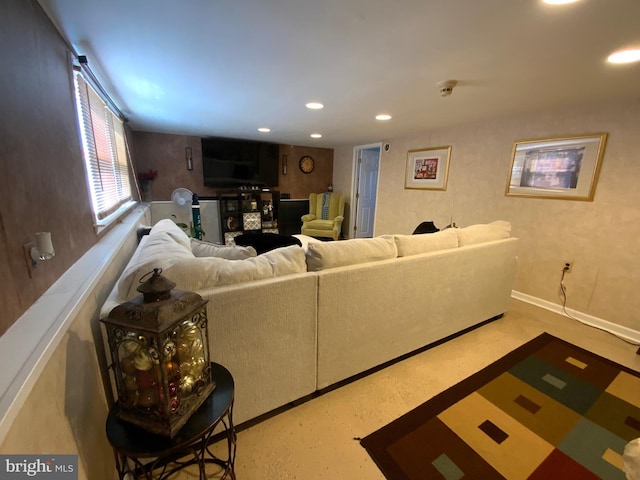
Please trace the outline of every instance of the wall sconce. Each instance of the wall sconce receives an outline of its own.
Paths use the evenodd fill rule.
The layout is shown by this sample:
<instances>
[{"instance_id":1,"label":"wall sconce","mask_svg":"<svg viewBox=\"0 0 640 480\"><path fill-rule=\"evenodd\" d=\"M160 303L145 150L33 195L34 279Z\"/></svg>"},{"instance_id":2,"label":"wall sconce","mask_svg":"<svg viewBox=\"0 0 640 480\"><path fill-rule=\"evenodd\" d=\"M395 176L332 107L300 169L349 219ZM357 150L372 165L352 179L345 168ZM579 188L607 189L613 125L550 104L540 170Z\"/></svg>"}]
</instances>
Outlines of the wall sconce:
<instances>
[{"instance_id":1,"label":"wall sconce","mask_svg":"<svg viewBox=\"0 0 640 480\"><path fill-rule=\"evenodd\" d=\"M186 162L187 168L189 171L193 170L193 164L192 149L191 147L187 147L185 148Z\"/></svg>"},{"instance_id":2,"label":"wall sconce","mask_svg":"<svg viewBox=\"0 0 640 480\"><path fill-rule=\"evenodd\" d=\"M24 245L25 255L28 267L30 278L31 276L31 270L36 268L38 260L44 261L49 260L55 256L55 251L52 243L51 232L38 232L36 235L36 242L30 242Z\"/></svg>"},{"instance_id":3,"label":"wall sconce","mask_svg":"<svg viewBox=\"0 0 640 480\"><path fill-rule=\"evenodd\" d=\"M287 174L287 155L283 155L282 158L282 174L285 175Z\"/></svg>"}]
</instances>

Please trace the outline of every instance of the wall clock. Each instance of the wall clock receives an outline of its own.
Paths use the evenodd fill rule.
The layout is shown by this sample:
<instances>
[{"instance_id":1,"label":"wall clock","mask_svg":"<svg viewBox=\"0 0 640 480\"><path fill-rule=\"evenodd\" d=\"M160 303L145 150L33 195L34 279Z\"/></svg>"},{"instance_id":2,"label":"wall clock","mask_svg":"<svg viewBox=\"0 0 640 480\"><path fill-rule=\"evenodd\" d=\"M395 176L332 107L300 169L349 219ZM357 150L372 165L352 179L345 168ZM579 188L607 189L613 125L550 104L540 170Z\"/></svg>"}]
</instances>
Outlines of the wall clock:
<instances>
[{"instance_id":1,"label":"wall clock","mask_svg":"<svg viewBox=\"0 0 640 480\"><path fill-rule=\"evenodd\" d=\"M312 157L306 155L302 157L301 157L299 161L299 167L302 172L306 174L312 173L315 168L315 163Z\"/></svg>"}]
</instances>

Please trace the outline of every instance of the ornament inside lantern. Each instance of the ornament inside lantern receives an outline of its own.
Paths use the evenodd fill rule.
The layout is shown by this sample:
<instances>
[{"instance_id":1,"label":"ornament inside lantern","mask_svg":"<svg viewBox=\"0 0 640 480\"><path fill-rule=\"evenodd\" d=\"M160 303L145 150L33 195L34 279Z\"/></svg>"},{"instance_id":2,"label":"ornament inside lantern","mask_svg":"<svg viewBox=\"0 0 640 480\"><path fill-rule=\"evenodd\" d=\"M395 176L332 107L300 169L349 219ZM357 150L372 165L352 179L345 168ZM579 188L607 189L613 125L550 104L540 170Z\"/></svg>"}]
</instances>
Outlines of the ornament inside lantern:
<instances>
[{"instance_id":1,"label":"ornament inside lantern","mask_svg":"<svg viewBox=\"0 0 640 480\"><path fill-rule=\"evenodd\" d=\"M111 366L120 405L120 418L157 434L173 437L216 387L211 372L208 336L207 301L194 292L172 290L176 284L161 275L161 269L155 269L141 279L142 284L137 289L142 295L114 308L105 319L101 320L105 325L111 358Z\"/></svg>"}]
</instances>

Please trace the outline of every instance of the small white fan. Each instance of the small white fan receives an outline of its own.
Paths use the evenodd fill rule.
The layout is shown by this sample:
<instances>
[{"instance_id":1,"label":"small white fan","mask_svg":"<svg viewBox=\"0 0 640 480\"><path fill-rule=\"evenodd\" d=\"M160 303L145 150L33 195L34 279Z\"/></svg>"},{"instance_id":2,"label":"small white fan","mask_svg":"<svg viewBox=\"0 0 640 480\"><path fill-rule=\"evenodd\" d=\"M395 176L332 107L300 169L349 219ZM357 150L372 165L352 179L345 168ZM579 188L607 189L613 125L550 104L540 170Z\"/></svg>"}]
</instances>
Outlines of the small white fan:
<instances>
[{"instance_id":1,"label":"small white fan","mask_svg":"<svg viewBox=\"0 0 640 480\"><path fill-rule=\"evenodd\" d=\"M190 207L192 203L193 193L189 190L185 188L177 188L172 192L171 197L172 201L177 205L181 207Z\"/></svg>"}]
</instances>

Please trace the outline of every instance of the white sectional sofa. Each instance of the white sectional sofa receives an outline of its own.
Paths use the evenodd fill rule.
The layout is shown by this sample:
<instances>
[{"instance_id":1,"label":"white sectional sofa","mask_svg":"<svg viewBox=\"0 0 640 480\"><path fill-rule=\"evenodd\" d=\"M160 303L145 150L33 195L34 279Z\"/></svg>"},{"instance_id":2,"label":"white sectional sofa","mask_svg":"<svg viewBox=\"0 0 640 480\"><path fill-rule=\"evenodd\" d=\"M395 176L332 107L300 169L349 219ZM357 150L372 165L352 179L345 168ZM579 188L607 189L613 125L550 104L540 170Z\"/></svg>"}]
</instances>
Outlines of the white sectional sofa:
<instances>
[{"instance_id":1,"label":"white sectional sofa","mask_svg":"<svg viewBox=\"0 0 640 480\"><path fill-rule=\"evenodd\" d=\"M517 238L510 237L510 224L501 221L423 235L386 235L370 239L356 239L334 242L321 242L302 237L303 247L287 246L257 256L251 247L226 247L200 243L189 238L169 220L162 220L144 237L101 311L103 318L118 304L135 297L139 278L156 267L162 268L164 276L176 282L176 289L195 291L208 300L209 332L211 359L226 366L234 376L236 388L234 417L237 424L249 420L398 357L476 325L506 312L516 269Z\"/></svg>"}]
</instances>

